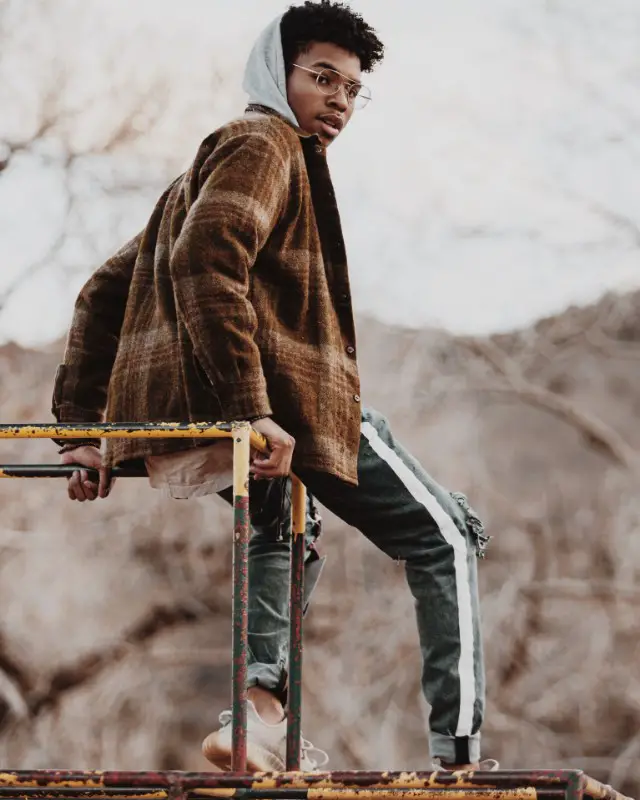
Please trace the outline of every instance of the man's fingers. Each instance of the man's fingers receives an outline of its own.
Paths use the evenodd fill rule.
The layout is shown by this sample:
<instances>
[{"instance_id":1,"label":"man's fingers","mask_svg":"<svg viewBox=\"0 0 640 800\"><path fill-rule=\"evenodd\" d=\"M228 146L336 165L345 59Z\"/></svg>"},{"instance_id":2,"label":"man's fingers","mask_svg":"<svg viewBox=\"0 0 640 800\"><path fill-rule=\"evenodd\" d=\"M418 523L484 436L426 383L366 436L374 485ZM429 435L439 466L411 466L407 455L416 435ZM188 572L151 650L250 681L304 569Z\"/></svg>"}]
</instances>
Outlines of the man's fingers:
<instances>
[{"instance_id":1,"label":"man's fingers","mask_svg":"<svg viewBox=\"0 0 640 800\"><path fill-rule=\"evenodd\" d=\"M251 457L250 474L257 479L271 479L286 476L290 473L293 452L295 445L294 439L269 419L258 421L256 428L266 439L270 449L268 454L252 451Z\"/></svg>"},{"instance_id":2,"label":"man's fingers","mask_svg":"<svg viewBox=\"0 0 640 800\"><path fill-rule=\"evenodd\" d=\"M279 459L258 460L254 461L250 468L251 472L267 473L282 472L286 469L290 469L290 459L277 458Z\"/></svg>"},{"instance_id":3,"label":"man's fingers","mask_svg":"<svg viewBox=\"0 0 640 800\"><path fill-rule=\"evenodd\" d=\"M84 502L85 498L84 493L81 486L81 473L78 471L74 473L70 483L71 483L73 494L74 499L80 502Z\"/></svg>"},{"instance_id":4,"label":"man's fingers","mask_svg":"<svg viewBox=\"0 0 640 800\"><path fill-rule=\"evenodd\" d=\"M251 464L260 469L269 468L278 463L282 460L282 455L271 451L271 453L267 455L263 454L258 454L253 460Z\"/></svg>"},{"instance_id":5,"label":"man's fingers","mask_svg":"<svg viewBox=\"0 0 640 800\"><path fill-rule=\"evenodd\" d=\"M67 494L70 499L80 502L95 500L99 495L103 482L105 491L108 495L108 475L103 478L100 468L101 464L100 454L93 447L81 447L61 454L61 464L70 464L78 467L69 478L67 484ZM100 474L100 481L95 477L98 470Z\"/></svg>"},{"instance_id":6,"label":"man's fingers","mask_svg":"<svg viewBox=\"0 0 640 800\"><path fill-rule=\"evenodd\" d=\"M98 489L98 485L90 480L86 470L75 471L69 480L67 489L69 498L81 502L96 500Z\"/></svg>"},{"instance_id":7,"label":"man's fingers","mask_svg":"<svg viewBox=\"0 0 640 800\"><path fill-rule=\"evenodd\" d=\"M69 480L68 489L69 496L72 500L76 500L80 502L84 502L86 498L81 483L81 472L76 471Z\"/></svg>"},{"instance_id":8,"label":"man's fingers","mask_svg":"<svg viewBox=\"0 0 640 800\"><path fill-rule=\"evenodd\" d=\"M97 489L97 485L92 482L89 478L88 470L84 469L80 472L81 476L81 481L80 488L83 493L86 500L94 500Z\"/></svg>"},{"instance_id":9,"label":"man's fingers","mask_svg":"<svg viewBox=\"0 0 640 800\"><path fill-rule=\"evenodd\" d=\"M99 481L98 494L100 498L106 498L109 494L111 487L111 469L100 469L100 477Z\"/></svg>"},{"instance_id":10,"label":"man's fingers","mask_svg":"<svg viewBox=\"0 0 640 800\"><path fill-rule=\"evenodd\" d=\"M290 473L291 467L291 461L288 459L285 460L281 459L272 463L263 462L254 464L250 469L251 474L257 478L265 478L269 479L286 476Z\"/></svg>"},{"instance_id":11,"label":"man's fingers","mask_svg":"<svg viewBox=\"0 0 640 800\"><path fill-rule=\"evenodd\" d=\"M293 447L286 446L280 443L276 443L268 453L258 453L252 458L253 462L261 465L277 463L287 460L291 461L293 453Z\"/></svg>"}]
</instances>

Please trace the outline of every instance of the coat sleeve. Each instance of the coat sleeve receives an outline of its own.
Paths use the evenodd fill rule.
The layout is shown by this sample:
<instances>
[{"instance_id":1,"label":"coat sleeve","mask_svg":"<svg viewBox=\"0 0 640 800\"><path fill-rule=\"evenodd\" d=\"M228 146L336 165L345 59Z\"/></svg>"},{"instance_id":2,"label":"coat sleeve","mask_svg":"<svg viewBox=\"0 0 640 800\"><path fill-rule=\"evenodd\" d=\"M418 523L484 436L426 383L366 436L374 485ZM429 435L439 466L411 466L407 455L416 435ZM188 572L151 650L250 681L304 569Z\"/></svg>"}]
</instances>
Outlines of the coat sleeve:
<instances>
[{"instance_id":1,"label":"coat sleeve","mask_svg":"<svg viewBox=\"0 0 640 800\"><path fill-rule=\"evenodd\" d=\"M74 313L66 345L63 363L59 365L56 373L52 403L52 412L58 422L101 422L105 409L110 378L115 359L135 262L142 237L141 233L131 240L91 276L82 289L76 301ZM100 440L91 440L98 445Z\"/></svg>"},{"instance_id":2,"label":"coat sleeve","mask_svg":"<svg viewBox=\"0 0 640 800\"><path fill-rule=\"evenodd\" d=\"M217 147L207 167L210 171L195 201L188 212L170 257L170 266L178 312L187 330L196 355L210 382L226 421L271 415L271 409L259 351L254 339L257 328L257 316L249 297L249 273L285 208L288 196L290 166L289 159L277 142L257 131L235 135Z\"/></svg>"}]
</instances>

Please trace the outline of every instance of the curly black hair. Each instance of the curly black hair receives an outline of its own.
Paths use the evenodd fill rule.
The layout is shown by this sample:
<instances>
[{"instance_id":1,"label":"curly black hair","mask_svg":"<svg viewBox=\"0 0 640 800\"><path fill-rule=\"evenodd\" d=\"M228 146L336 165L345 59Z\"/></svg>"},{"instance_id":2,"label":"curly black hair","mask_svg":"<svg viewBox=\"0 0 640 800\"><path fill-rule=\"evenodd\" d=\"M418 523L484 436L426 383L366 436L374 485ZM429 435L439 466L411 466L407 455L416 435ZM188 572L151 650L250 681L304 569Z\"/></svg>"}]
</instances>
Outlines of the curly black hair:
<instances>
[{"instance_id":1,"label":"curly black hair","mask_svg":"<svg viewBox=\"0 0 640 800\"><path fill-rule=\"evenodd\" d=\"M375 65L382 61L384 53L384 46L377 36L375 30L368 25L360 15L356 13L343 3L330 0L306 0L302 5L289 7L283 16L281 22L281 33L287 77L292 69L292 63L300 53L304 53L313 42L325 42L333 44L357 56L363 72L371 72Z\"/></svg>"}]
</instances>

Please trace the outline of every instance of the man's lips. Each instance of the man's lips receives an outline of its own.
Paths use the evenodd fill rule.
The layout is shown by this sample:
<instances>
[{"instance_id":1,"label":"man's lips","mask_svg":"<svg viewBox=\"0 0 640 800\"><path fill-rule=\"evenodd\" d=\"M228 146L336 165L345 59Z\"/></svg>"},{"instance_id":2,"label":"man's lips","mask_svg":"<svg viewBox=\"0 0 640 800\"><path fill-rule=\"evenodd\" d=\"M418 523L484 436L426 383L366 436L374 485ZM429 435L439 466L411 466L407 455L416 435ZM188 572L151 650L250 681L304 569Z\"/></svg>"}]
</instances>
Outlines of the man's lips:
<instances>
[{"instance_id":1,"label":"man's lips","mask_svg":"<svg viewBox=\"0 0 640 800\"><path fill-rule=\"evenodd\" d=\"M318 117L322 124L323 129L328 136L335 137L340 133L344 126L344 120L340 116L333 114L327 114Z\"/></svg>"}]
</instances>

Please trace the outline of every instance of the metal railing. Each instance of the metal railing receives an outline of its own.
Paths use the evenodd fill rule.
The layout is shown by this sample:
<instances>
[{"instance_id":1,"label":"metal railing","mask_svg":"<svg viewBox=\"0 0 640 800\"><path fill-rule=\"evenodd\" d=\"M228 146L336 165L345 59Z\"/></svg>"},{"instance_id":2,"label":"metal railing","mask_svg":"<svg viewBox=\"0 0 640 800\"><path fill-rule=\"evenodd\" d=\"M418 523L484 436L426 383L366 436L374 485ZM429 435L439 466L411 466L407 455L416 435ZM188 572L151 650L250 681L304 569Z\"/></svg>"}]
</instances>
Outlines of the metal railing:
<instances>
[{"instance_id":1,"label":"metal railing","mask_svg":"<svg viewBox=\"0 0 640 800\"><path fill-rule=\"evenodd\" d=\"M88 772L39 770L0 772L0 797L13 800L87 798L102 800L109 798L130 798L136 800L193 800L200 798L232 798L254 800L481 800L633 800L575 770L478 772L354 772L308 773L294 772L257 774L157 772Z\"/></svg>"},{"instance_id":2,"label":"metal railing","mask_svg":"<svg viewBox=\"0 0 640 800\"><path fill-rule=\"evenodd\" d=\"M248 620L248 549L250 533L249 499L250 447L263 451L267 449L266 440L246 422L209 424L201 423L177 423L95 424L91 425L67 424L0 425L0 439L16 439L177 438L233 439L233 508L234 522L233 545L232 681L232 771L246 772L247 758L247 688ZM292 531L290 596L290 637L288 687L286 769L299 770L301 734L302 633L304 578L306 487L292 475L292 504L291 509ZM0 478L67 477L79 468L72 465L2 465L0 469ZM117 467L112 470L113 477L139 477L145 475L139 471ZM87 469L91 475L97 475L97 470Z\"/></svg>"},{"instance_id":3,"label":"metal railing","mask_svg":"<svg viewBox=\"0 0 640 800\"><path fill-rule=\"evenodd\" d=\"M314 800L467 800L471 798L494 800L523 800L541 798L563 798L567 800L633 800L577 770L472 772L299 772L301 735L302 636L304 575L306 491L304 485L292 475L292 538L290 584L290 643L288 684L286 773L246 774L247 750L248 556L250 529L249 500L250 449L266 450L266 441L245 422L208 424L165 423L69 425L0 425L0 439L175 438L229 438L233 440L233 496L234 517L233 568L232 773L21 771L0 771L0 800L91 798L95 800L122 798L153 800L195 800L199 798L220 798ZM0 478L44 478L67 477L79 469L76 465L0 465ZM135 469L113 468L112 477L141 477L147 474ZM97 471L81 467L96 476Z\"/></svg>"}]
</instances>

